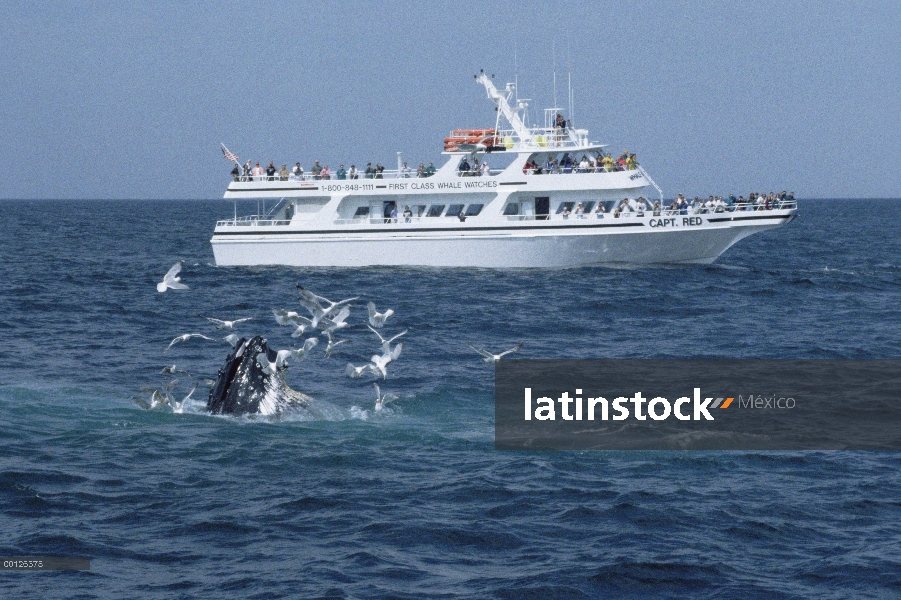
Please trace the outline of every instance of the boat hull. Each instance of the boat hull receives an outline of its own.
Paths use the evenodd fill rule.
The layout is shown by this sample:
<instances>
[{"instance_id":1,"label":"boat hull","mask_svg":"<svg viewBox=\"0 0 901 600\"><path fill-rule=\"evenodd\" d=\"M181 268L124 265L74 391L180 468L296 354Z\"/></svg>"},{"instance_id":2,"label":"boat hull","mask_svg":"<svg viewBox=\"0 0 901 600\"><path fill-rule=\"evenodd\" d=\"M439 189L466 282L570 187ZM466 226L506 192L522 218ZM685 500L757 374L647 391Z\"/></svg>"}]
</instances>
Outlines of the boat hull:
<instances>
[{"instance_id":1,"label":"boat hull","mask_svg":"<svg viewBox=\"0 0 901 600\"><path fill-rule=\"evenodd\" d=\"M794 211L769 211L765 216L749 211L748 216L719 213L691 217L698 224L687 227L654 226L654 218L606 219L604 224L590 223L495 227L419 228L415 226L396 224L359 231L327 231L291 230L285 227L255 228L218 227L211 242L218 266L280 265L310 267L420 266L433 267L520 268L560 268L610 264L710 264L736 242L749 235L787 223L794 217Z\"/></svg>"}]
</instances>

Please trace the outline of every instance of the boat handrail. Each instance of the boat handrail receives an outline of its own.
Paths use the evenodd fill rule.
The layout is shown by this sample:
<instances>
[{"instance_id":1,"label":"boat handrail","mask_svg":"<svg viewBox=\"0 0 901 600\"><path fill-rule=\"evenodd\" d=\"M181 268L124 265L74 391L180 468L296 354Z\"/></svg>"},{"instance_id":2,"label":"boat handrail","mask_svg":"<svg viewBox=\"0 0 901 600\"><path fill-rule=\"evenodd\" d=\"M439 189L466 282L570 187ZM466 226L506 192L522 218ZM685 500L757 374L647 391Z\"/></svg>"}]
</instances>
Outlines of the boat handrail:
<instances>
[{"instance_id":1,"label":"boat handrail","mask_svg":"<svg viewBox=\"0 0 901 600\"><path fill-rule=\"evenodd\" d=\"M620 211L616 217L616 208L600 213L593 211L582 214L572 213L567 214L555 213L544 215L500 215L506 221L563 221L595 220L599 218L668 217L678 216L706 214L724 214L747 211L786 210L797 210L797 201L785 200L772 203L768 209L765 204L751 202L724 204L713 207L694 206L690 205L684 209L665 206L658 209L649 206L643 210ZM438 224L443 223L460 225L459 217L443 215L438 217L420 216L405 217L400 216L395 219L390 217L370 216L341 219L335 219L332 224L344 226L359 226L393 224L419 224L423 223ZM288 226L292 221L283 219L271 219L258 214L216 221L216 227L239 226ZM488 215L469 216L463 222L472 220L483 221L480 217Z\"/></svg>"}]
</instances>

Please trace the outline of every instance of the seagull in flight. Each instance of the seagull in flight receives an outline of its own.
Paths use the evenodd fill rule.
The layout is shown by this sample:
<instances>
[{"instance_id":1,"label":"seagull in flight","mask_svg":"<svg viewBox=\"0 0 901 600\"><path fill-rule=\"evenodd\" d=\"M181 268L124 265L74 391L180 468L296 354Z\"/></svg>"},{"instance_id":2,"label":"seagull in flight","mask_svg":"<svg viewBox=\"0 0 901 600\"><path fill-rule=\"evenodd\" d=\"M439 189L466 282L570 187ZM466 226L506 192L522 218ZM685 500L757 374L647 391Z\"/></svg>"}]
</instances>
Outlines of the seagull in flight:
<instances>
[{"instance_id":1,"label":"seagull in flight","mask_svg":"<svg viewBox=\"0 0 901 600\"><path fill-rule=\"evenodd\" d=\"M216 328L218 330L231 330L237 324L243 322L248 321L253 319L253 317L239 319L230 321L217 319L200 315L203 318L217 325Z\"/></svg>"},{"instance_id":2,"label":"seagull in flight","mask_svg":"<svg viewBox=\"0 0 901 600\"><path fill-rule=\"evenodd\" d=\"M331 332L325 332L328 339L328 342L325 349L325 355L328 359L335 350L338 345L348 342L348 340L341 340L335 341Z\"/></svg>"},{"instance_id":3,"label":"seagull in flight","mask_svg":"<svg viewBox=\"0 0 901 600\"><path fill-rule=\"evenodd\" d=\"M302 305L310 311L313 316L314 327L318 325L319 321L323 318L333 313L340 308L361 297L358 296L335 302L330 301L326 298L317 295L300 285L297 285L297 290L300 295L298 299Z\"/></svg>"},{"instance_id":4,"label":"seagull in flight","mask_svg":"<svg viewBox=\"0 0 901 600\"><path fill-rule=\"evenodd\" d=\"M345 370L345 374L349 377L355 379L361 377L363 373L378 373L378 370L374 364L370 363L357 367L350 363L348 363Z\"/></svg>"},{"instance_id":5,"label":"seagull in flight","mask_svg":"<svg viewBox=\"0 0 901 600\"><path fill-rule=\"evenodd\" d=\"M280 309L273 309L273 313L278 324L283 326L294 325L293 319L301 316L297 312Z\"/></svg>"},{"instance_id":6,"label":"seagull in flight","mask_svg":"<svg viewBox=\"0 0 901 600\"><path fill-rule=\"evenodd\" d=\"M180 278L176 276L181 270L184 263L183 259L176 262L165 275L163 281L157 284L156 288L158 292L162 293L167 291L167 289L189 289L188 286L180 282Z\"/></svg>"},{"instance_id":7,"label":"seagull in flight","mask_svg":"<svg viewBox=\"0 0 901 600\"><path fill-rule=\"evenodd\" d=\"M367 306L369 315L369 322L371 326L377 329L382 327L386 320L396 312L392 309L388 309L383 313L377 313L375 302L369 302Z\"/></svg>"},{"instance_id":8,"label":"seagull in flight","mask_svg":"<svg viewBox=\"0 0 901 600\"><path fill-rule=\"evenodd\" d=\"M320 325L324 325L323 330L324 333L334 333L348 326L346 320L350 313L350 308L345 305L334 319L323 317L320 322Z\"/></svg>"},{"instance_id":9,"label":"seagull in flight","mask_svg":"<svg viewBox=\"0 0 901 600\"><path fill-rule=\"evenodd\" d=\"M169 345L164 352L169 350L171 347L177 343L184 342L190 339L195 338L200 338L211 341L216 341L215 339L204 335L199 333L190 333L188 334L184 334L175 338L171 341Z\"/></svg>"},{"instance_id":10,"label":"seagull in flight","mask_svg":"<svg viewBox=\"0 0 901 600\"><path fill-rule=\"evenodd\" d=\"M493 354L481 348L476 347L471 344L466 343L470 348L480 354L482 357L483 362L490 364L499 362L503 356L517 351L524 345L523 341L516 346L499 354Z\"/></svg>"},{"instance_id":11,"label":"seagull in flight","mask_svg":"<svg viewBox=\"0 0 901 600\"><path fill-rule=\"evenodd\" d=\"M302 347L297 349L291 349L290 351L295 357L299 363L303 361L310 350L318 344L318 339L314 337L305 339Z\"/></svg>"},{"instance_id":12,"label":"seagull in flight","mask_svg":"<svg viewBox=\"0 0 901 600\"><path fill-rule=\"evenodd\" d=\"M376 393L376 399L374 409L375 411L379 411L383 409L385 405L399 398L399 395L395 393L388 393L382 394L379 387L377 383L373 383Z\"/></svg>"},{"instance_id":13,"label":"seagull in flight","mask_svg":"<svg viewBox=\"0 0 901 600\"><path fill-rule=\"evenodd\" d=\"M371 362L383 379L387 379L387 366L399 358L404 343L398 343L392 351L381 355L372 355Z\"/></svg>"},{"instance_id":14,"label":"seagull in flight","mask_svg":"<svg viewBox=\"0 0 901 600\"><path fill-rule=\"evenodd\" d=\"M230 344L233 348L237 347L237 346L241 339L237 334L232 333L222 338L222 340Z\"/></svg>"},{"instance_id":15,"label":"seagull in flight","mask_svg":"<svg viewBox=\"0 0 901 600\"><path fill-rule=\"evenodd\" d=\"M190 377L190 374L186 371L177 368L175 364L163 368L160 372L160 374L173 374L179 373L187 375Z\"/></svg>"},{"instance_id":16,"label":"seagull in flight","mask_svg":"<svg viewBox=\"0 0 901 600\"><path fill-rule=\"evenodd\" d=\"M173 401L172 406L173 412L179 414L183 413L183 409L185 404L192 396L201 383L196 382L190 391L181 401L176 403Z\"/></svg>"},{"instance_id":17,"label":"seagull in flight","mask_svg":"<svg viewBox=\"0 0 901 600\"><path fill-rule=\"evenodd\" d=\"M171 405L174 399L171 395L171 391L179 381L176 378L169 381L164 390L156 388L141 388L141 391L147 392L151 392L150 402L141 398L135 397L131 398L132 402L146 410L152 410L163 405Z\"/></svg>"},{"instance_id":18,"label":"seagull in flight","mask_svg":"<svg viewBox=\"0 0 901 600\"><path fill-rule=\"evenodd\" d=\"M300 337L309 329L315 329L316 325L309 319L300 315L296 312L279 309L273 309L275 318L279 325L297 327L291 336L295 338Z\"/></svg>"},{"instance_id":19,"label":"seagull in flight","mask_svg":"<svg viewBox=\"0 0 901 600\"><path fill-rule=\"evenodd\" d=\"M273 375L280 369L285 367L287 360L292 354L291 350L278 350L275 361L269 361L266 353L259 353L256 358L258 363L263 369L266 374Z\"/></svg>"},{"instance_id":20,"label":"seagull in flight","mask_svg":"<svg viewBox=\"0 0 901 600\"><path fill-rule=\"evenodd\" d=\"M380 341L382 349L384 354L390 354L392 350L390 344L395 340L399 338L409 332L409 328L398 334L388 339L386 339L375 329L371 326L367 325L370 330L377 335Z\"/></svg>"}]
</instances>

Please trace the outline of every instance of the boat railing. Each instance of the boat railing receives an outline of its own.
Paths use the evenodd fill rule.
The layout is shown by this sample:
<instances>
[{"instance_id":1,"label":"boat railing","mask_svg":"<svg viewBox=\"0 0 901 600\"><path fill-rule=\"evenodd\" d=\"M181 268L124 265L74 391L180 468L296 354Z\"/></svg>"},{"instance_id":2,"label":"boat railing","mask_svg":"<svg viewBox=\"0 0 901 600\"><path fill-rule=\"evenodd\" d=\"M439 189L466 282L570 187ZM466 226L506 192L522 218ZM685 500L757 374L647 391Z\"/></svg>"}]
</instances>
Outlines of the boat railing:
<instances>
[{"instance_id":1,"label":"boat railing","mask_svg":"<svg viewBox=\"0 0 901 600\"><path fill-rule=\"evenodd\" d=\"M293 182L302 181L306 182L323 181L344 181L353 180L357 181L387 179L412 179L427 178L433 175L425 173L420 174L414 169L389 170L385 169L378 173L368 174L358 170L355 175L346 174L342 179L333 171L327 175L314 175L313 173L293 174L287 176L249 175L242 175L233 177L233 181L238 182ZM501 170L494 169L492 174L499 174Z\"/></svg>"},{"instance_id":2,"label":"boat railing","mask_svg":"<svg viewBox=\"0 0 901 600\"><path fill-rule=\"evenodd\" d=\"M593 165L586 167L581 167L577 165L570 167L555 167L551 168L541 167L537 169L523 169L523 174L528 175L570 174L602 173L610 173L628 171L636 171L639 163L635 163L635 166L630 166L622 168L616 167L600 167Z\"/></svg>"},{"instance_id":3,"label":"boat railing","mask_svg":"<svg viewBox=\"0 0 901 600\"><path fill-rule=\"evenodd\" d=\"M674 208L670 205L659 207L648 207L642 210L631 208L627 210L613 208L608 211L577 213L558 213L543 215L502 215L505 221L576 221L615 218L671 217L683 215L720 214L750 211L789 210L797 209L797 202L793 200L777 201L767 207L765 203L749 202L717 205L713 207L689 205L685 208ZM400 217L395 218L370 216L333 220L334 225L362 227L392 224L426 224L457 223L480 219L474 216L467 217L461 221L458 216L422 216ZM292 221L284 219L274 219L257 215L251 215L217 221L216 227L243 226L288 226Z\"/></svg>"},{"instance_id":4,"label":"boat railing","mask_svg":"<svg viewBox=\"0 0 901 600\"><path fill-rule=\"evenodd\" d=\"M550 149L580 148L588 145L588 139L579 133L585 130L575 130L575 140L570 134L570 129L563 129L551 127L528 128L531 140L523 140L514 129L498 130L495 138L506 150L535 150L544 151Z\"/></svg>"},{"instance_id":5,"label":"boat railing","mask_svg":"<svg viewBox=\"0 0 901 600\"><path fill-rule=\"evenodd\" d=\"M221 220L217 220L216 227L237 226L266 226L289 225L292 221L284 219L274 219L267 217L263 217L259 215L251 215Z\"/></svg>"}]
</instances>

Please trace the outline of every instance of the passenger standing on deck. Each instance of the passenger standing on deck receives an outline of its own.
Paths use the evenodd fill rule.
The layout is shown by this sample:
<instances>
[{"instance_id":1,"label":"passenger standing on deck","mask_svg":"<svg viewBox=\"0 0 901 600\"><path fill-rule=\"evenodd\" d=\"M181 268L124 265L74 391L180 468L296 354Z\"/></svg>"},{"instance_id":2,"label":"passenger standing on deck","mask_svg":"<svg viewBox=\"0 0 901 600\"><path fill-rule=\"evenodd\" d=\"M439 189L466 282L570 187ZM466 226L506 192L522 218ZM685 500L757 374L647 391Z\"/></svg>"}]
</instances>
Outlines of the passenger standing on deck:
<instances>
[{"instance_id":1,"label":"passenger standing on deck","mask_svg":"<svg viewBox=\"0 0 901 600\"><path fill-rule=\"evenodd\" d=\"M289 177L289 172L286 166L286 164L283 164L281 169L279 172L279 179L282 181L287 181Z\"/></svg>"},{"instance_id":2,"label":"passenger standing on deck","mask_svg":"<svg viewBox=\"0 0 901 600\"><path fill-rule=\"evenodd\" d=\"M358 179L358 173L355 167L355 165L351 165L350 169L348 173L348 178L352 180Z\"/></svg>"},{"instance_id":3,"label":"passenger standing on deck","mask_svg":"<svg viewBox=\"0 0 901 600\"><path fill-rule=\"evenodd\" d=\"M331 172L328 166L329 165L325 165L320 172L320 178L326 180L330 180L331 178Z\"/></svg>"},{"instance_id":4,"label":"passenger standing on deck","mask_svg":"<svg viewBox=\"0 0 901 600\"><path fill-rule=\"evenodd\" d=\"M419 178L423 178L426 177L424 164L420 163L417 169L417 175L415 175Z\"/></svg>"},{"instance_id":5,"label":"passenger standing on deck","mask_svg":"<svg viewBox=\"0 0 901 600\"><path fill-rule=\"evenodd\" d=\"M490 168L487 162L488 161L483 161L481 165L481 176L490 176Z\"/></svg>"},{"instance_id":6,"label":"passenger standing on deck","mask_svg":"<svg viewBox=\"0 0 901 600\"><path fill-rule=\"evenodd\" d=\"M252 168L252 164L250 160L248 160L243 167L243 181L249 181L251 176Z\"/></svg>"},{"instance_id":7,"label":"passenger standing on deck","mask_svg":"<svg viewBox=\"0 0 901 600\"><path fill-rule=\"evenodd\" d=\"M403 215L405 224L406 223L411 223L412 213L412 212L409 206L407 205L404 210Z\"/></svg>"},{"instance_id":8,"label":"passenger standing on deck","mask_svg":"<svg viewBox=\"0 0 901 600\"><path fill-rule=\"evenodd\" d=\"M266 169L267 178L269 181L273 181L274 179L275 174L277 170L272 161Z\"/></svg>"},{"instance_id":9,"label":"passenger standing on deck","mask_svg":"<svg viewBox=\"0 0 901 600\"><path fill-rule=\"evenodd\" d=\"M343 164L339 165L339 168L336 174L336 179L341 180L346 180L347 178L347 173L345 169Z\"/></svg>"},{"instance_id":10,"label":"passenger standing on deck","mask_svg":"<svg viewBox=\"0 0 901 600\"><path fill-rule=\"evenodd\" d=\"M411 170L406 162L404 162L401 171L401 176L404 178L410 178L411 174Z\"/></svg>"},{"instance_id":11,"label":"passenger standing on deck","mask_svg":"<svg viewBox=\"0 0 901 600\"><path fill-rule=\"evenodd\" d=\"M315 180L321 180L321 174L322 168L319 163L319 160L316 160L311 170Z\"/></svg>"},{"instance_id":12,"label":"passenger standing on deck","mask_svg":"<svg viewBox=\"0 0 901 600\"><path fill-rule=\"evenodd\" d=\"M364 175L366 179L373 179L375 175L375 170L372 166L371 163L367 163L367 166L364 172Z\"/></svg>"},{"instance_id":13,"label":"passenger standing on deck","mask_svg":"<svg viewBox=\"0 0 901 600\"><path fill-rule=\"evenodd\" d=\"M234 167L231 172L234 181L239 181L241 172L240 167L238 163L235 163Z\"/></svg>"},{"instance_id":14,"label":"passenger standing on deck","mask_svg":"<svg viewBox=\"0 0 901 600\"><path fill-rule=\"evenodd\" d=\"M302 180L303 178L304 171L298 161L292 169L292 175L295 180Z\"/></svg>"},{"instance_id":15,"label":"passenger standing on deck","mask_svg":"<svg viewBox=\"0 0 901 600\"><path fill-rule=\"evenodd\" d=\"M375 178L378 179L382 179L383 177L384 166L383 166L379 163L378 162L375 168Z\"/></svg>"},{"instance_id":16,"label":"passenger standing on deck","mask_svg":"<svg viewBox=\"0 0 901 600\"><path fill-rule=\"evenodd\" d=\"M257 163L256 161L255 166L252 170L253 179L256 181L262 180L263 170L258 161Z\"/></svg>"},{"instance_id":17,"label":"passenger standing on deck","mask_svg":"<svg viewBox=\"0 0 901 600\"><path fill-rule=\"evenodd\" d=\"M432 162L431 161L425 171L426 175L426 177L430 177L434 175L436 171L436 170Z\"/></svg>"}]
</instances>

